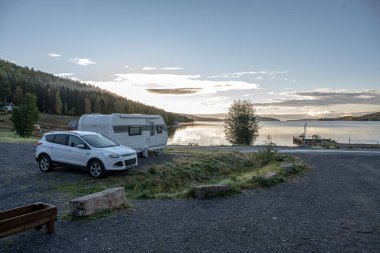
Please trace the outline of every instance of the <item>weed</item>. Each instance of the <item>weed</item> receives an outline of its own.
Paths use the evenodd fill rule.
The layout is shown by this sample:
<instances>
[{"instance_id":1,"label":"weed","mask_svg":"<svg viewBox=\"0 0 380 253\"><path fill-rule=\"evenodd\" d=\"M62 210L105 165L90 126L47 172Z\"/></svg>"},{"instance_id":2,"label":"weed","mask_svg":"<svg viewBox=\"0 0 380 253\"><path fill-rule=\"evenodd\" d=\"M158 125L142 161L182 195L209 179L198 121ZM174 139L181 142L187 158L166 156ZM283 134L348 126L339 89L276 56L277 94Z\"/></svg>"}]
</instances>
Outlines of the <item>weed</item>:
<instances>
[{"instance_id":1,"label":"weed","mask_svg":"<svg viewBox=\"0 0 380 253\"><path fill-rule=\"evenodd\" d=\"M255 158L257 166L263 166L274 160L275 154L276 156L277 151L275 148L275 144L272 140L271 136L269 134L264 142L264 145L260 146L258 149L258 153L256 153Z\"/></svg>"},{"instance_id":2,"label":"weed","mask_svg":"<svg viewBox=\"0 0 380 253\"><path fill-rule=\"evenodd\" d=\"M132 205L129 203L122 205L118 208L112 209L113 208L108 208L100 210L96 212L92 215L83 217L79 217L73 216L69 213L64 213L61 217L61 219L66 220L74 221L77 220L86 221L90 221L104 218L109 216L113 214L115 211L120 210L130 210L132 209Z\"/></svg>"}]
</instances>

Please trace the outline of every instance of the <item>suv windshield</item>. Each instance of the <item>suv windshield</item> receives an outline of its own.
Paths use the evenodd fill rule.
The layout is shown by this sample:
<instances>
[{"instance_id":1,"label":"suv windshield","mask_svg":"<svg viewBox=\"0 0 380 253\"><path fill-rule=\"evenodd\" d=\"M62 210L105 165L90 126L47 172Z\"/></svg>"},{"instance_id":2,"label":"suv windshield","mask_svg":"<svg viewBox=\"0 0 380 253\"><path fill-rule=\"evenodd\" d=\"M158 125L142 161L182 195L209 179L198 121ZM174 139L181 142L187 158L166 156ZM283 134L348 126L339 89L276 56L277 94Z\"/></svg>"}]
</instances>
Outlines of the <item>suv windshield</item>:
<instances>
[{"instance_id":1,"label":"suv windshield","mask_svg":"<svg viewBox=\"0 0 380 253\"><path fill-rule=\"evenodd\" d=\"M102 148L109 147L118 146L118 144L111 140L101 135L96 134L92 134L90 135L83 135L82 137L89 145L94 147L97 148Z\"/></svg>"}]
</instances>

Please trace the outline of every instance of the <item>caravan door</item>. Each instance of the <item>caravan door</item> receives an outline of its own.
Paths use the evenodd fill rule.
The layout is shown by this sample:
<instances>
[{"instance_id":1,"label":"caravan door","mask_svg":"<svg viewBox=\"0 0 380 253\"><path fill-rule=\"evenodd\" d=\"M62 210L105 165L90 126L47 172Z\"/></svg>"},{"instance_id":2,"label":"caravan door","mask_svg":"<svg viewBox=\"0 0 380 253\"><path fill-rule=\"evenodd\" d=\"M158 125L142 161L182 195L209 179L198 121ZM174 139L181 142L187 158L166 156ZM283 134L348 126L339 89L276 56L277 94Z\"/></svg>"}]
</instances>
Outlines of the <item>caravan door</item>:
<instances>
[{"instance_id":1,"label":"caravan door","mask_svg":"<svg viewBox=\"0 0 380 253\"><path fill-rule=\"evenodd\" d=\"M155 126L153 121L151 121L150 124L150 146L156 146L156 139Z\"/></svg>"}]
</instances>

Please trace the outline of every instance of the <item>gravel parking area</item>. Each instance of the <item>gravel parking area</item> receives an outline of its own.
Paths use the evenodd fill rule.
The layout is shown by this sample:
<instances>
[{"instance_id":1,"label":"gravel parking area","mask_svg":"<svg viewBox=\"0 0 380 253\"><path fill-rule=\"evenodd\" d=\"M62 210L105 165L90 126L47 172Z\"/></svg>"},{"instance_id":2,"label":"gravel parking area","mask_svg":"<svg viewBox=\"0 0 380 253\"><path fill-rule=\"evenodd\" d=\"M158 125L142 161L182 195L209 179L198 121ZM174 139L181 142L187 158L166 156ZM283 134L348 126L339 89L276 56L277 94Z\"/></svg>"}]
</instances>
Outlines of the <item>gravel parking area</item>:
<instances>
[{"instance_id":1,"label":"gravel parking area","mask_svg":"<svg viewBox=\"0 0 380 253\"><path fill-rule=\"evenodd\" d=\"M143 200L133 201L133 211L116 211L107 217L96 220L75 220L71 221L60 219L55 224L55 234L47 235L42 231L29 230L0 240L0 252L380 252L380 156L375 154L338 154L309 153L300 155L313 169L298 179L277 185L271 188L248 190L240 194L225 197L203 200L190 199L176 200ZM0 209L4 210L26 204L41 201L56 205L61 215L68 211L68 200L73 197L61 195L52 189L55 183L69 182L89 177L87 172L60 168L50 173L41 173L34 159L34 145L0 143ZM140 159L141 166L151 163L162 162L173 157L165 156ZM129 176L119 174L110 176Z\"/></svg>"}]
</instances>

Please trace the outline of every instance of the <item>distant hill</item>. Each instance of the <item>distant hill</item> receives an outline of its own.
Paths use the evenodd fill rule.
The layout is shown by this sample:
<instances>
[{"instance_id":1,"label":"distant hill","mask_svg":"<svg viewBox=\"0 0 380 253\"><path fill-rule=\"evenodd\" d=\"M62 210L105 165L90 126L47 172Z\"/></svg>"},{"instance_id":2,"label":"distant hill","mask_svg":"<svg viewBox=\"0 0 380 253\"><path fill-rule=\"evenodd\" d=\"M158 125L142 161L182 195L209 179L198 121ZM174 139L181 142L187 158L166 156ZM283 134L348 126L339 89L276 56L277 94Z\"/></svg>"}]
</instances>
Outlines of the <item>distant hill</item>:
<instances>
[{"instance_id":1,"label":"distant hill","mask_svg":"<svg viewBox=\"0 0 380 253\"><path fill-rule=\"evenodd\" d=\"M184 116L188 117L194 120L195 121L224 121L224 119L226 115L225 113L219 113L215 114L200 114L192 115L184 114ZM269 117L265 117L257 116L257 119L260 121L280 121L280 120L275 118Z\"/></svg>"},{"instance_id":2,"label":"distant hill","mask_svg":"<svg viewBox=\"0 0 380 253\"><path fill-rule=\"evenodd\" d=\"M346 116L335 118L320 118L319 121L380 121L380 112L376 112L376 113L367 114L360 116Z\"/></svg>"},{"instance_id":3,"label":"distant hill","mask_svg":"<svg viewBox=\"0 0 380 253\"><path fill-rule=\"evenodd\" d=\"M202 117L194 115L184 114L183 114L184 116L193 120L194 121L223 121L223 119L210 117Z\"/></svg>"},{"instance_id":4,"label":"distant hill","mask_svg":"<svg viewBox=\"0 0 380 253\"><path fill-rule=\"evenodd\" d=\"M87 113L101 113L105 114L116 113L125 113L158 114L162 116L167 124L171 126L175 122L188 122L192 120L179 114L164 111L164 110L153 106L149 106L139 102L133 101L110 92L91 85L65 78L61 78L49 73L34 70L34 68L22 67L0 58L0 102L12 102L17 106L21 101L25 93L29 92L37 96L37 105L40 112L61 115L65 115L78 116Z\"/></svg>"},{"instance_id":5,"label":"distant hill","mask_svg":"<svg viewBox=\"0 0 380 253\"><path fill-rule=\"evenodd\" d=\"M261 121L280 121L280 120L275 118L269 117L264 117L258 116L258 120Z\"/></svg>"},{"instance_id":6,"label":"distant hill","mask_svg":"<svg viewBox=\"0 0 380 253\"><path fill-rule=\"evenodd\" d=\"M320 119L305 118L307 119L295 119L285 120L288 121L300 121L304 122L311 121L317 121Z\"/></svg>"}]
</instances>

